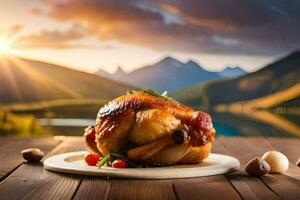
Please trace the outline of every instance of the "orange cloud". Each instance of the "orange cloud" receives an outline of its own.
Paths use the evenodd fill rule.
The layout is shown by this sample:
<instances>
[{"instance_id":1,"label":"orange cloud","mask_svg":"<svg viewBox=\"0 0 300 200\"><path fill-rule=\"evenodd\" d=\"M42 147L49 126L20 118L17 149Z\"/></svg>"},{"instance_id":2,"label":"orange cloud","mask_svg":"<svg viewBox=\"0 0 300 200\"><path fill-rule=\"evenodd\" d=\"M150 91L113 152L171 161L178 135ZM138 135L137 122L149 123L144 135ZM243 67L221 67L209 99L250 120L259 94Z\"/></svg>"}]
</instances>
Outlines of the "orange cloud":
<instances>
[{"instance_id":1,"label":"orange cloud","mask_svg":"<svg viewBox=\"0 0 300 200\"><path fill-rule=\"evenodd\" d=\"M205 18L201 18L189 15L189 13L184 13L180 8L170 4L166 3L162 3L161 6L163 8L167 11L173 14L181 17L188 23L192 24L196 26L204 26L208 27L222 31L229 32L234 31L236 27L232 24L226 23L225 24L222 20L214 18L212 19Z\"/></svg>"},{"instance_id":2,"label":"orange cloud","mask_svg":"<svg viewBox=\"0 0 300 200\"><path fill-rule=\"evenodd\" d=\"M23 26L19 24L15 24L17 25L12 25L14 26L10 27L10 31L8 31L12 34L15 34L19 32L23 29Z\"/></svg>"},{"instance_id":3,"label":"orange cloud","mask_svg":"<svg viewBox=\"0 0 300 200\"><path fill-rule=\"evenodd\" d=\"M11 39L18 33L23 29L23 26L19 24L16 24L12 26L7 28L0 27L0 36L1 38L5 38L10 40Z\"/></svg>"},{"instance_id":4,"label":"orange cloud","mask_svg":"<svg viewBox=\"0 0 300 200\"><path fill-rule=\"evenodd\" d=\"M53 30L55 31L43 30L42 29L39 33L26 35L25 36L21 36L18 38L12 43L12 47L15 48L19 49L26 48L53 48L57 49L64 48L72 48L77 47L82 45L74 43L73 42L83 38L86 36L84 32L84 31L77 27L74 26L69 29L64 31Z\"/></svg>"}]
</instances>

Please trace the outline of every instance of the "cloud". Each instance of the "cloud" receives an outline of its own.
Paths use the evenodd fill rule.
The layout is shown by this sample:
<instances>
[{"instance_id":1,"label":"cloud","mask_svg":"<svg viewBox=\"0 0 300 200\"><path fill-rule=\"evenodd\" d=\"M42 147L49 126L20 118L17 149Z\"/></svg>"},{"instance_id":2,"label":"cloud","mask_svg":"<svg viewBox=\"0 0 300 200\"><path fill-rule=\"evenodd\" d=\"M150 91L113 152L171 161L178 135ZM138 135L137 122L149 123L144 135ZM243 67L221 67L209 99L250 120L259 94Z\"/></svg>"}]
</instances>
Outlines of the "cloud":
<instances>
[{"instance_id":1,"label":"cloud","mask_svg":"<svg viewBox=\"0 0 300 200\"><path fill-rule=\"evenodd\" d=\"M48 17L59 21L77 23L84 27L88 34L97 36L101 40L114 40L160 50L166 50L186 52L205 53L234 54L255 54L260 55L281 53L296 48L300 47L300 3L296 0L277 1L245 0L234 1L230 0L173 0L165 1L155 0L151 1L133 0L68 0L60 1L45 1L49 9Z\"/></svg>"},{"instance_id":2,"label":"cloud","mask_svg":"<svg viewBox=\"0 0 300 200\"><path fill-rule=\"evenodd\" d=\"M86 33L81 28L76 26L72 26L72 27L66 30L61 31L55 30L41 30L40 32L23 36L18 37L12 44L14 49L15 48L19 49L26 48L47 48L58 49L73 48L82 46L81 44L75 43L76 41L85 37Z\"/></svg>"},{"instance_id":3,"label":"cloud","mask_svg":"<svg viewBox=\"0 0 300 200\"><path fill-rule=\"evenodd\" d=\"M20 32L23 28L23 26L19 24L17 24L12 26L11 26L9 30L10 35L14 35Z\"/></svg>"},{"instance_id":4,"label":"cloud","mask_svg":"<svg viewBox=\"0 0 300 200\"><path fill-rule=\"evenodd\" d=\"M0 36L1 38L10 39L12 38L17 34L23 29L23 26L19 24L15 24L15 25L8 27L5 28L1 27L0 28Z\"/></svg>"},{"instance_id":5,"label":"cloud","mask_svg":"<svg viewBox=\"0 0 300 200\"><path fill-rule=\"evenodd\" d=\"M43 14L43 10L40 8L32 8L31 10L30 8L30 13L34 15L42 15Z\"/></svg>"}]
</instances>

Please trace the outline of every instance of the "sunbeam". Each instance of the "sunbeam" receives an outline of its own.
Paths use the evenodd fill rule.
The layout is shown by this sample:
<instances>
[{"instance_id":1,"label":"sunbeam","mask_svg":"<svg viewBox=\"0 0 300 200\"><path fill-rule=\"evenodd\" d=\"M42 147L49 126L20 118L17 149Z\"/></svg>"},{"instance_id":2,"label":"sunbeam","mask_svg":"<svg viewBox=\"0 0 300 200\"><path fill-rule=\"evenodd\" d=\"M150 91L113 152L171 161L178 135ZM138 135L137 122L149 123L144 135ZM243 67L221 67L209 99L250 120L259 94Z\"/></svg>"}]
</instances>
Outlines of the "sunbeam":
<instances>
[{"instance_id":1,"label":"sunbeam","mask_svg":"<svg viewBox=\"0 0 300 200\"><path fill-rule=\"evenodd\" d=\"M15 99L21 100L19 101L23 100L22 97L21 91L17 82L16 81L14 74L11 69L10 64L8 58L8 56L4 55L6 56L1 55L3 56L0 56L0 61L2 64L2 68L3 78L7 80L7 81L11 87L7 92L6 90L6 94L11 94L17 98ZM2 88L5 89L5 88L6 87Z\"/></svg>"},{"instance_id":2,"label":"sunbeam","mask_svg":"<svg viewBox=\"0 0 300 200\"><path fill-rule=\"evenodd\" d=\"M10 50L10 45L8 41L3 39L0 39L0 54L5 54L9 52Z\"/></svg>"},{"instance_id":3,"label":"sunbeam","mask_svg":"<svg viewBox=\"0 0 300 200\"><path fill-rule=\"evenodd\" d=\"M60 84L54 79L50 77L46 77L38 71L32 68L26 63L24 62L20 59L16 57L8 55L9 61L13 63L20 71L30 78L27 80L35 80L38 85L33 85L36 89L36 91L44 90L45 89L54 93L56 93L59 91L69 95L69 96L75 98L79 98L83 96L65 85ZM29 83L23 83L26 84L31 84ZM35 94L38 95L39 95L40 94ZM39 98L38 96L36 97Z\"/></svg>"}]
</instances>

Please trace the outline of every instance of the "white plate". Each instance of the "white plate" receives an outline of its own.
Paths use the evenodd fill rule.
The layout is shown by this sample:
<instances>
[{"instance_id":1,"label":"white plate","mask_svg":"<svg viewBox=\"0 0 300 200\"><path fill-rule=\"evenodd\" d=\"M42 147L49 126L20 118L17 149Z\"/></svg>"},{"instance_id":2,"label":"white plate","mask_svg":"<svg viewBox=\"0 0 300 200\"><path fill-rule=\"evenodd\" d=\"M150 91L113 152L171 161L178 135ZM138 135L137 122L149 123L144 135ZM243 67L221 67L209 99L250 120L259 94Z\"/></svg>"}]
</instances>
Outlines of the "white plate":
<instances>
[{"instance_id":1,"label":"white plate","mask_svg":"<svg viewBox=\"0 0 300 200\"><path fill-rule=\"evenodd\" d=\"M206 176L229 173L238 170L240 166L240 162L235 158L228 156L219 154L215 154L211 153L208 158L199 164L179 165L163 167L147 168L130 168L120 169L109 167L103 167L99 169L95 166L89 166L84 163L83 157L86 151L80 151L74 152L60 154L47 158L44 162L44 167L49 170L57 172L86 175L109 177L131 178L144 179L157 179L180 178L197 177Z\"/></svg>"}]
</instances>

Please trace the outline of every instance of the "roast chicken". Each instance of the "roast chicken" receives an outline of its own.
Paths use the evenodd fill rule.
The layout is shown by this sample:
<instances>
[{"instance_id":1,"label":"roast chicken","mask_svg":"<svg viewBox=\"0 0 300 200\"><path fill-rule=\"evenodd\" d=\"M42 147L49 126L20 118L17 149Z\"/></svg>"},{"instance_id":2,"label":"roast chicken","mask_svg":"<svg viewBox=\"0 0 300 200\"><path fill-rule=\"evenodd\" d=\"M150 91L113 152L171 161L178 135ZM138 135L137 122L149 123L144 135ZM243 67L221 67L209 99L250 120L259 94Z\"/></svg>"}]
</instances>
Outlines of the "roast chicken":
<instances>
[{"instance_id":1,"label":"roast chicken","mask_svg":"<svg viewBox=\"0 0 300 200\"><path fill-rule=\"evenodd\" d=\"M121 96L111 101L101 108L98 113L95 125L86 129L85 137L87 146L90 151L97 153L103 156L113 152L127 152L128 159L141 163L153 163L170 165L182 163L188 164L200 162L209 155L214 137L215 131L213 127L211 117L207 114L203 112L194 110L175 101L157 96L141 92L137 92Z\"/></svg>"}]
</instances>

